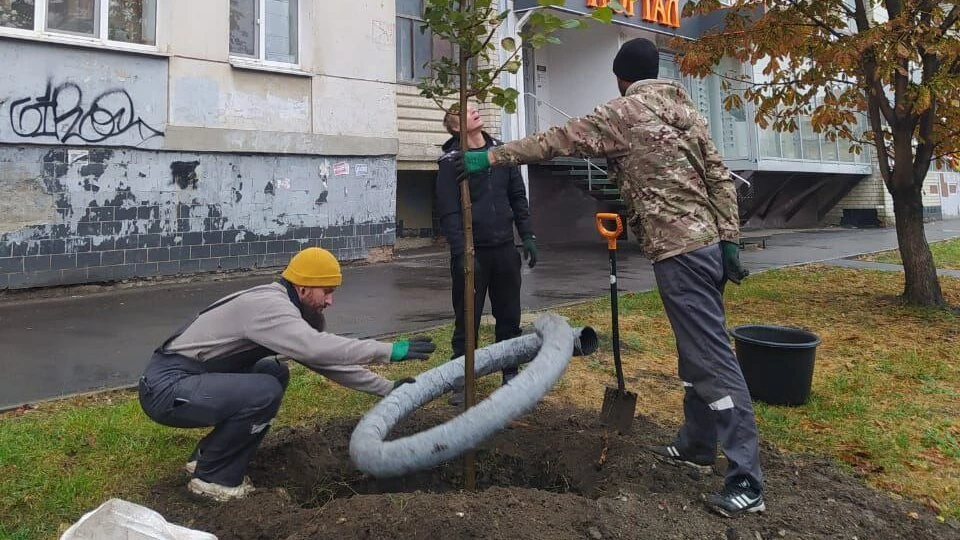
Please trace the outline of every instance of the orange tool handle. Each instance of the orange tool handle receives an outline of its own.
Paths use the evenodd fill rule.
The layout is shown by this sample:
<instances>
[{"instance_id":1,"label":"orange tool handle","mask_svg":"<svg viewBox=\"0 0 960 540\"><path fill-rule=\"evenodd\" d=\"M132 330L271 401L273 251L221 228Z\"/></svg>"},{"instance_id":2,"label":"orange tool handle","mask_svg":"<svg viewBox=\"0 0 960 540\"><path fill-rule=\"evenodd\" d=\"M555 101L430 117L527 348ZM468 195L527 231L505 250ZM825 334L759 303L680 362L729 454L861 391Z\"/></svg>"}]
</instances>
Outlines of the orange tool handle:
<instances>
[{"instance_id":1,"label":"orange tool handle","mask_svg":"<svg viewBox=\"0 0 960 540\"><path fill-rule=\"evenodd\" d=\"M607 239L608 245L608 249L613 250L617 250L617 239L623 231L623 225L620 216L615 213L597 213L595 217L597 229L601 236ZM614 221L616 225L615 231L608 229L604 224L605 221Z\"/></svg>"}]
</instances>

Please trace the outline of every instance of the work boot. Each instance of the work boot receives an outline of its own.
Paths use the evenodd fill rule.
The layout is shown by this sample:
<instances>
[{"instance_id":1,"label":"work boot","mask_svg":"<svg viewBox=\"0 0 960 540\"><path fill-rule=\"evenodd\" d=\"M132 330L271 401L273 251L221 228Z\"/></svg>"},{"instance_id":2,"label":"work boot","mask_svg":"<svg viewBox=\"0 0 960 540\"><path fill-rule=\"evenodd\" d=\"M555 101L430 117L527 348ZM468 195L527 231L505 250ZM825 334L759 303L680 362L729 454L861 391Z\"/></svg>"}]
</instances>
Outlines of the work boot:
<instances>
[{"instance_id":1,"label":"work boot","mask_svg":"<svg viewBox=\"0 0 960 540\"><path fill-rule=\"evenodd\" d=\"M241 484L237 486L232 487L204 481L198 478L191 479L187 486L188 490L192 493L221 502L225 502L236 499L242 499L256 490L249 478L245 476Z\"/></svg>"},{"instance_id":2,"label":"work boot","mask_svg":"<svg viewBox=\"0 0 960 540\"><path fill-rule=\"evenodd\" d=\"M737 517L746 513L761 512L765 511L765 505L761 490L753 487L747 478L743 478L738 481L724 487L721 493L708 496L705 501L710 509L726 517Z\"/></svg>"},{"instance_id":3,"label":"work boot","mask_svg":"<svg viewBox=\"0 0 960 540\"><path fill-rule=\"evenodd\" d=\"M715 463L715 456L710 456L704 455L700 456L690 455L683 453L673 444L658 446L648 446L647 450L651 452L658 460L672 466L693 468L703 473L711 473L713 464Z\"/></svg>"},{"instance_id":4,"label":"work boot","mask_svg":"<svg viewBox=\"0 0 960 540\"><path fill-rule=\"evenodd\" d=\"M198 460L200 456L201 452L198 444L192 453L188 461L184 466L184 470L191 475L195 474L196 469Z\"/></svg>"}]
</instances>

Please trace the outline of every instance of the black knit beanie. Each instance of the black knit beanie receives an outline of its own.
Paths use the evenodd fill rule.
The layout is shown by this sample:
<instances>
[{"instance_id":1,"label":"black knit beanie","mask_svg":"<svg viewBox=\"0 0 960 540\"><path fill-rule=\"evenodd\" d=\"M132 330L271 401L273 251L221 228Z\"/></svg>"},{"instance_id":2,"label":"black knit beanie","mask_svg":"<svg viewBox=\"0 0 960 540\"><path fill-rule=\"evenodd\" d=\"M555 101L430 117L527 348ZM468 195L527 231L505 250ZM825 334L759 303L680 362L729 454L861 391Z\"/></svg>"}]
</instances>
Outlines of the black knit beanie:
<instances>
[{"instance_id":1,"label":"black knit beanie","mask_svg":"<svg viewBox=\"0 0 960 540\"><path fill-rule=\"evenodd\" d=\"M635 38L623 44L615 57L613 64L613 72L618 78L631 83L636 81L657 78L659 71L659 54L656 45L648 39L642 38Z\"/></svg>"}]
</instances>

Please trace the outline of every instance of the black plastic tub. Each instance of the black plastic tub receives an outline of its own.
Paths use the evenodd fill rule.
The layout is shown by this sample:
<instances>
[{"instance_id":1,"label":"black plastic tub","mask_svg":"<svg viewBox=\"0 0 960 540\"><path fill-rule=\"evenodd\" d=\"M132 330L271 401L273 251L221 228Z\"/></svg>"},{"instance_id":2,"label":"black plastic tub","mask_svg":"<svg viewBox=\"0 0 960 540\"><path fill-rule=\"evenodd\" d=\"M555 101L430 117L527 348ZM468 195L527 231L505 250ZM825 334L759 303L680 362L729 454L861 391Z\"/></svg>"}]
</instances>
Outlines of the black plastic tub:
<instances>
[{"instance_id":1,"label":"black plastic tub","mask_svg":"<svg viewBox=\"0 0 960 540\"><path fill-rule=\"evenodd\" d=\"M752 399L772 404L793 406L805 404L809 399L814 371L816 348L821 342L818 336L802 329L767 325L742 325L730 330L735 342L736 354Z\"/></svg>"}]
</instances>

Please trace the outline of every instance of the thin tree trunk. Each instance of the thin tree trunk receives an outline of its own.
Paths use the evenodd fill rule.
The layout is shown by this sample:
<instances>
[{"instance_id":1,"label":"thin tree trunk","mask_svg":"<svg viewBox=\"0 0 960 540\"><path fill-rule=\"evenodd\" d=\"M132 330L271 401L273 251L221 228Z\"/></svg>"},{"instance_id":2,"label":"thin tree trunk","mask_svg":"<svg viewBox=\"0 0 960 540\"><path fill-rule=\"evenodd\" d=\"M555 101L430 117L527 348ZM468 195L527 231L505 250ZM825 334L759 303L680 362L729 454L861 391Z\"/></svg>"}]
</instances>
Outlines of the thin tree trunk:
<instances>
[{"instance_id":1,"label":"thin tree trunk","mask_svg":"<svg viewBox=\"0 0 960 540\"><path fill-rule=\"evenodd\" d=\"M465 249L464 260L464 314L465 336L464 379L464 410L468 409L475 404L476 396L474 353L476 346L475 307L475 289L474 246L472 216L472 204L469 177L460 182ZM468 150L467 133L468 76L469 52L460 47L459 52L459 78L460 88L459 97L460 149L463 153ZM471 492L476 489L475 454L472 450L464 455L464 488ZM471 3L465 0L460 3L460 11L465 13L469 11Z\"/></svg>"},{"instance_id":2,"label":"thin tree trunk","mask_svg":"<svg viewBox=\"0 0 960 540\"><path fill-rule=\"evenodd\" d=\"M895 190L891 192L893 198L898 244L904 268L905 282L903 298L906 303L913 305L939 307L945 306L945 302L936 271L931 251L924 233L922 195L918 186L912 185L908 188Z\"/></svg>"}]
</instances>

